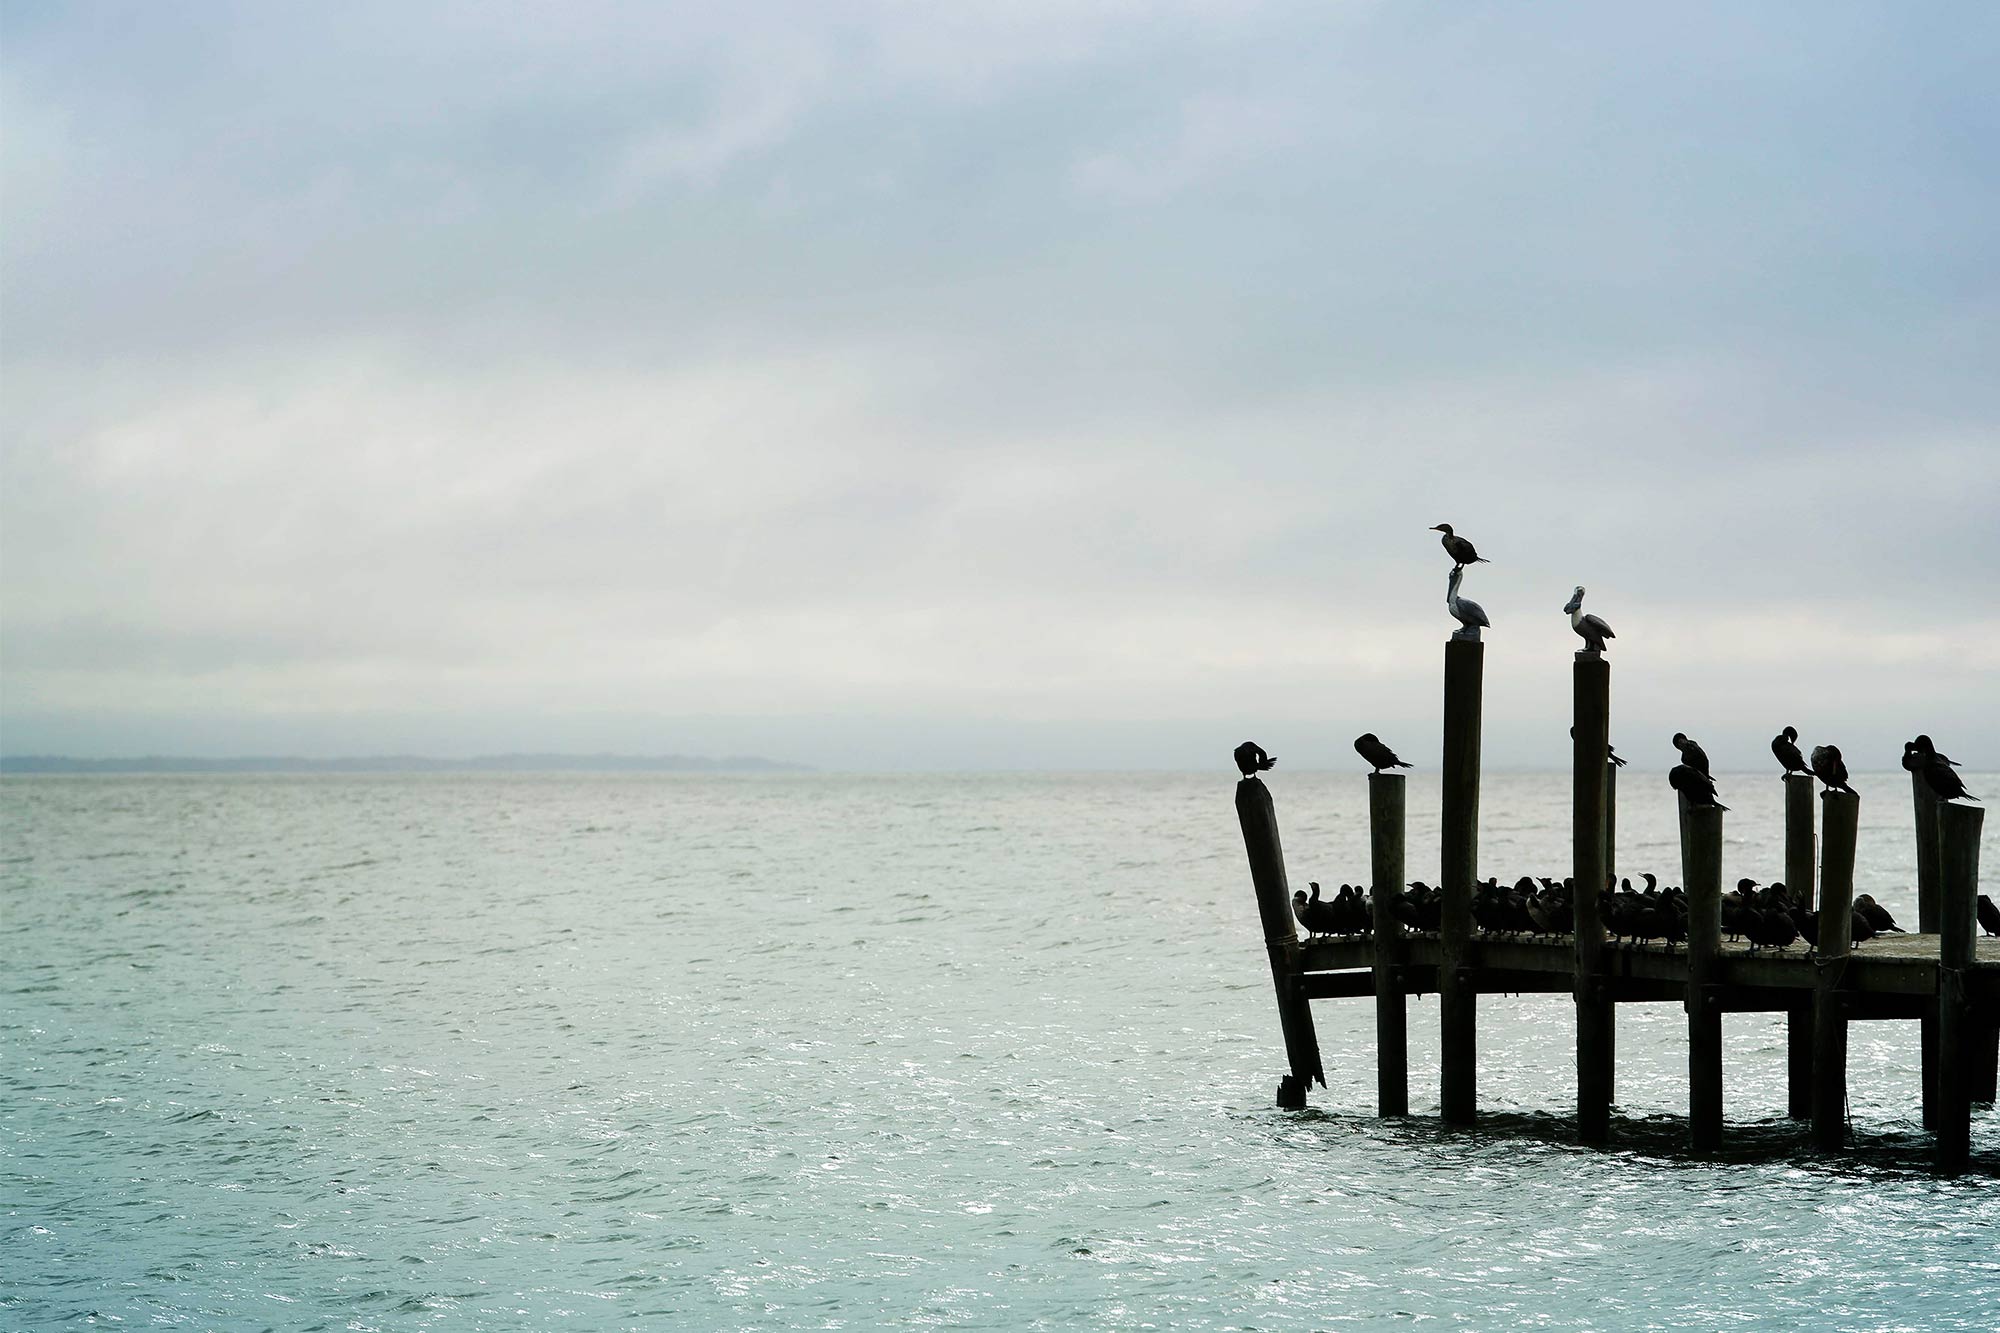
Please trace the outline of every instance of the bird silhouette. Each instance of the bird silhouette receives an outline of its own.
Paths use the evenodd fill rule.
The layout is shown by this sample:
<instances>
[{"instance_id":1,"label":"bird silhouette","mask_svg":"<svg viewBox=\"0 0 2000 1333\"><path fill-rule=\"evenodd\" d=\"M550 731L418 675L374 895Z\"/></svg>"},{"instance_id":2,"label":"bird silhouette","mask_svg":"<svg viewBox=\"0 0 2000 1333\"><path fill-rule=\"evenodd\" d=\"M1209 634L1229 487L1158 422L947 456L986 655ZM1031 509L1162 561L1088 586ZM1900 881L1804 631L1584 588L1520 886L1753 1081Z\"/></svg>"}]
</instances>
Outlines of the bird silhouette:
<instances>
[{"instance_id":1,"label":"bird silhouette","mask_svg":"<svg viewBox=\"0 0 2000 1333\"><path fill-rule=\"evenodd\" d=\"M1571 618L1572 628L1585 642L1585 651L1602 653L1606 648L1605 640L1616 636L1607 623L1599 617L1583 613L1581 609L1586 589L1579 584L1575 589L1569 602L1565 605L1564 610Z\"/></svg>"},{"instance_id":2,"label":"bird silhouette","mask_svg":"<svg viewBox=\"0 0 2000 1333\"><path fill-rule=\"evenodd\" d=\"M1783 766L1786 777L1795 772L1810 773L1810 769L1797 745L1798 734L1795 728L1787 726L1771 741L1771 748L1774 755Z\"/></svg>"},{"instance_id":3,"label":"bird silhouette","mask_svg":"<svg viewBox=\"0 0 2000 1333\"><path fill-rule=\"evenodd\" d=\"M1235 748L1234 757L1241 774L1247 778L1259 772L1271 769L1277 761L1254 742L1246 741Z\"/></svg>"},{"instance_id":4,"label":"bird silhouette","mask_svg":"<svg viewBox=\"0 0 2000 1333\"><path fill-rule=\"evenodd\" d=\"M1684 763L1675 766L1668 775L1670 786L1677 792L1684 794L1692 807L1703 808L1730 809L1717 800L1715 786L1711 777Z\"/></svg>"},{"instance_id":5,"label":"bird silhouette","mask_svg":"<svg viewBox=\"0 0 2000 1333\"><path fill-rule=\"evenodd\" d=\"M1474 563L1491 563L1478 555L1472 542L1455 534L1451 524L1434 525L1431 530L1442 533L1441 542L1442 547L1452 558L1456 567L1461 567Z\"/></svg>"},{"instance_id":6,"label":"bird silhouette","mask_svg":"<svg viewBox=\"0 0 2000 1333\"><path fill-rule=\"evenodd\" d=\"M1373 771L1377 773L1390 768L1411 768L1410 764L1402 760L1372 733L1365 733L1355 740L1354 748L1359 755L1372 766Z\"/></svg>"},{"instance_id":7,"label":"bird silhouette","mask_svg":"<svg viewBox=\"0 0 2000 1333\"><path fill-rule=\"evenodd\" d=\"M1848 784L1848 773L1839 748L1832 745L1815 746L1811 754L1811 769L1824 785L1827 791L1840 791L1852 794L1852 789Z\"/></svg>"},{"instance_id":8,"label":"bird silhouette","mask_svg":"<svg viewBox=\"0 0 2000 1333\"><path fill-rule=\"evenodd\" d=\"M1701 746L1683 733L1676 732L1672 739L1672 743L1681 754L1683 762L1694 768L1705 776L1711 776L1710 764L1705 752Z\"/></svg>"}]
</instances>

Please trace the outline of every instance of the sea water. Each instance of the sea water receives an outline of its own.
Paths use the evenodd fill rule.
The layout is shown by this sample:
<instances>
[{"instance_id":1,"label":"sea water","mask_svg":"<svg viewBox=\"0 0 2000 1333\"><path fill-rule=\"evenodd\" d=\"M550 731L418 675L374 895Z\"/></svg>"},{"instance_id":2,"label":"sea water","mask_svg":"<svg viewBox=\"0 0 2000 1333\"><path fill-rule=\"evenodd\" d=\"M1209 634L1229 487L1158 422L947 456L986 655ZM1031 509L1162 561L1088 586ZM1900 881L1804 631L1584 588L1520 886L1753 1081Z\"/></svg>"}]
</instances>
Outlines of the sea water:
<instances>
[{"instance_id":1,"label":"sea water","mask_svg":"<svg viewBox=\"0 0 2000 1333\"><path fill-rule=\"evenodd\" d=\"M1976 1113L1972 1174L1935 1178L1919 1112L1916 1024L1857 1024L1849 1059L1854 1148L1822 1158L1785 1114L1783 1018L1727 1016L1727 1150L1706 1161L1685 1153L1685 1021L1678 1005L1621 1006L1613 1146L1575 1145L1573 1011L1565 996L1480 998L1479 1130L1438 1125L1435 998L1411 1003L1412 1119L1375 1120L1370 1003L1315 1005L1329 1081L1302 1114L1272 1107L1284 1057L1226 771L1196 776L13 778L0 783L0 914L5 996L0 1026L0 1326L255 1329L1285 1329L1407 1326L1574 1329L1977 1329L2000 1328L2000 1115ZM1334 887L1367 877L1365 785L1358 775L1272 774L1291 876ZM1562 775L1489 775L1483 792L1482 872L1566 874L1570 794ZM1902 773L1864 779L1858 885L1913 925L1910 799ZM1726 777L1726 878L1783 876L1780 783L1762 774ZM1679 882L1672 799L1660 775L1627 770L1621 791L1619 869ZM1437 788L1411 777L1410 878L1436 878Z\"/></svg>"}]
</instances>

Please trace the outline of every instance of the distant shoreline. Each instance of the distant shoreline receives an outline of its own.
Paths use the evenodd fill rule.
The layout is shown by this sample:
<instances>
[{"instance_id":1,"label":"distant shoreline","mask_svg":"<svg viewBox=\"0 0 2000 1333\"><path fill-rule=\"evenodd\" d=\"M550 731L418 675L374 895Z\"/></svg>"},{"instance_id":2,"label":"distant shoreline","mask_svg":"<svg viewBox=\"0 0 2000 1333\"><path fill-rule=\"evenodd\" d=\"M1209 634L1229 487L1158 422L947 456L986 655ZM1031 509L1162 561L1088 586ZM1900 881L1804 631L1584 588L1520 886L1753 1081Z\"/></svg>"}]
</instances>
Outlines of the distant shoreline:
<instances>
[{"instance_id":1,"label":"distant shoreline","mask_svg":"<svg viewBox=\"0 0 2000 1333\"><path fill-rule=\"evenodd\" d=\"M319 759L295 756L249 756L210 758L179 756L154 756L92 759L58 755L0 755L0 774L191 774L534 773L559 772L630 773L805 773L814 771L810 766L752 756L707 757L674 755L562 754L522 753L451 759L401 755Z\"/></svg>"}]
</instances>

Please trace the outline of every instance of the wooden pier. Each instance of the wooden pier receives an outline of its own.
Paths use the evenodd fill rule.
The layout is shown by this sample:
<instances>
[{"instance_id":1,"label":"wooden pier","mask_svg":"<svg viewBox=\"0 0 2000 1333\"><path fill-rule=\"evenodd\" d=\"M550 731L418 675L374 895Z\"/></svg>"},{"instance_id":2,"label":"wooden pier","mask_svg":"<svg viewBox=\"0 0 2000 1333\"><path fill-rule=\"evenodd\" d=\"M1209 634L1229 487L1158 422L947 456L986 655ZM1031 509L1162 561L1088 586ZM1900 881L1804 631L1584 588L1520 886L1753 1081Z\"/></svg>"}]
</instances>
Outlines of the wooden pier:
<instances>
[{"instance_id":1,"label":"wooden pier","mask_svg":"<svg viewBox=\"0 0 2000 1333\"><path fill-rule=\"evenodd\" d=\"M1453 640L1446 650L1441 839L1441 912L1437 931L1408 931L1394 909L1404 875L1404 778L1388 771L1369 775L1372 931L1303 941L1297 935L1272 796L1260 777L1243 778L1235 794L1273 976L1290 1071L1279 1086L1280 1106L1302 1107L1310 1083L1326 1083L1310 1009L1313 1000L1373 998L1376 1006L1377 1106L1381 1116L1408 1115L1407 997L1439 995L1441 1119L1452 1125L1477 1123L1477 1025L1481 996L1568 992L1577 1008L1577 1125L1583 1142L1610 1139L1618 1004L1678 1002L1688 1017L1690 1144L1697 1152L1719 1148L1725 1132L1723 1014L1780 1011L1787 1015L1788 1109L1823 1150L1846 1144L1847 1039L1850 1022L1900 1020L1922 1023L1924 1123L1934 1131L1938 1166L1953 1173L1969 1164L1971 1106L1996 1099L1996 1046L2000 1046L2000 939L1980 939L1975 919L1983 809L1938 801L1914 774L1920 930L1851 941L1859 795L1815 789L1810 775L1785 778L1785 883L1819 913L1819 938L1776 950L1723 939L1723 809L1680 804L1682 879L1689 913L1685 945L1619 943L1607 937L1599 899L1616 857L1610 802L1616 771L1608 761L1610 666L1598 652L1578 652L1574 670L1573 932L1566 935L1497 934L1474 929L1478 854L1481 643Z\"/></svg>"}]
</instances>

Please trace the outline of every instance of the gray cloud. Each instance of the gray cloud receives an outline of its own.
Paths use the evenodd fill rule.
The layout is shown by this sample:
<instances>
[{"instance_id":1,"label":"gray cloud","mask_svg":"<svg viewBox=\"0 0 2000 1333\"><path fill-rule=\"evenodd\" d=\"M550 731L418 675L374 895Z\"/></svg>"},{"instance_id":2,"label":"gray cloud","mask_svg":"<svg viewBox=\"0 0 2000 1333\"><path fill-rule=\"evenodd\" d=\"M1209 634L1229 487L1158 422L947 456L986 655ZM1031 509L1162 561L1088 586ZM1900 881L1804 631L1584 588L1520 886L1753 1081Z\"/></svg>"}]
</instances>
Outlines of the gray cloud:
<instances>
[{"instance_id":1,"label":"gray cloud","mask_svg":"<svg viewBox=\"0 0 2000 1333\"><path fill-rule=\"evenodd\" d=\"M332 748L763 748L824 763L1194 763L1241 727L1324 739L1373 725L1432 732L1443 560L1426 526L1453 520L1495 557L1471 590L1496 618L1488 710L1500 762L1559 760L1571 583L1619 628L1620 693L1636 726L1737 731L1747 760L1784 708L1873 737L1926 726L1995 749L2000 614L1982 576L2000 505L1992 217L1996 99L1972 60L1996 25L1981 6L1940 14L1700 7L1649 17L1584 6L1459 17L1381 7L1110 6L772 7L748 19L711 7L26 8L5 11L5 312L0 671L6 748Z\"/></svg>"}]
</instances>

